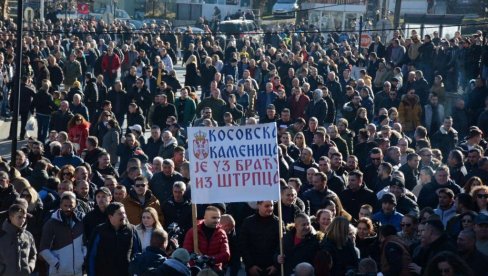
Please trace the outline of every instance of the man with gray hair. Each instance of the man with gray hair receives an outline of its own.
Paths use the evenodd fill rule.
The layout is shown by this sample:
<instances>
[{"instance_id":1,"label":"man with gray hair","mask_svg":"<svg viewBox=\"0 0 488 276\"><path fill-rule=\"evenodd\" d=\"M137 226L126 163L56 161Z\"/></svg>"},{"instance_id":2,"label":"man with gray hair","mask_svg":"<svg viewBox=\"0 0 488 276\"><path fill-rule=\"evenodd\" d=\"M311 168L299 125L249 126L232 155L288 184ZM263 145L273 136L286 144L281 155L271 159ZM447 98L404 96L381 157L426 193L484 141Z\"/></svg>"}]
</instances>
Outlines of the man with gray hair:
<instances>
[{"instance_id":1,"label":"man with gray hair","mask_svg":"<svg viewBox=\"0 0 488 276\"><path fill-rule=\"evenodd\" d=\"M179 244L182 244L184 237L184 233L192 227L191 212L191 204L189 200L184 197L186 190L187 192L186 184L182 181L176 181L173 185L172 190L172 194L171 198L166 201L162 203L161 207L165 221L164 229L175 228L170 226L176 224L181 229L181 233L178 237Z\"/></svg>"},{"instance_id":2,"label":"man with gray hair","mask_svg":"<svg viewBox=\"0 0 488 276\"><path fill-rule=\"evenodd\" d=\"M313 276L315 275L315 271L313 266L311 264L304 262L297 264L294 270L296 272L292 275L297 276Z\"/></svg>"},{"instance_id":3,"label":"man with gray hair","mask_svg":"<svg viewBox=\"0 0 488 276\"><path fill-rule=\"evenodd\" d=\"M67 101L62 101L60 104L60 109L55 112L51 115L51 119L49 127L50 131L54 130L58 132L63 131L67 131L68 122L74 117L73 113L70 111L69 106L69 102Z\"/></svg>"},{"instance_id":4,"label":"man with gray hair","mask_svg":"<svg viewBox=\"0 0 488 276\"><path fill-rule=\"evenodd\" d=\"M160 203L164 203L172 198L172 194L173 186L176 181L183 181L183 177L179 172L175 171L175 167L174 162L170 159L163 159L162 171L154 174L149 183L149 187Z\"/></svg>"},{"instance_id":5,"label":"man with gray hair","mask_svg":"<svg viewBox=\"0 0 488 276\"><path fill-rule=\"evenodd\" d=\"M313 100L309 102L305 110L305 117L308 119L312 117L318 118L317 119L320 126L324 126L326 117L327 115L328 108L327 104L323 98L323 93L321 89L317 89L313 91Z\"/></svg>"}]
</instances>

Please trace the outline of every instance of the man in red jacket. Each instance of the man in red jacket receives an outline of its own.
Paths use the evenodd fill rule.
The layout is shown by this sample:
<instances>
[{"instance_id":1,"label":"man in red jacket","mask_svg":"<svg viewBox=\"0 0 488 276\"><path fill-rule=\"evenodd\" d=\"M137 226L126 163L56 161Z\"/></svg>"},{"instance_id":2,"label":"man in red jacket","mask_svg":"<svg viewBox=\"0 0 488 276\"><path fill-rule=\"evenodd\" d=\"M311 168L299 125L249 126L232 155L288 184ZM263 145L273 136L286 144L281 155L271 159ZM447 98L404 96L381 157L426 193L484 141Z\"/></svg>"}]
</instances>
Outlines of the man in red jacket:
<instances>
[{"instance_id":1,"label":"man in red jacket","mask_svg":"<svg viewBox=\"0 0 488 276\"><path fill-rule=\"evenodd\" d=\"M230 259L230 250L226 232L221 227L220 222L221 214L219 209L213 206L208 206L205 211L204 220L199 222L197 226L198 232L198 249L202 255L206 255L215 258L215 265L213 268L219 275L223 275L222 268ZM193 227L186 234L183 246L186 249L190 252L194 252L193 241Z\"/></svg>"},{"instance_id":2,"label":"man in red jacket","mask_svg":"<svg viewBox=\"0 0 488 276\"><path fill-rule=\"evenodd\" d=\"M118 74L118 70L120 69L121 64L120 57L115 53L114 52L114 48L110 47L107 49L107 53L103 56L102 61L102 70L104 77L105 83L107 87L111 87L114 83L114 82L117 78Z\"/></svg>"}]
</instances>

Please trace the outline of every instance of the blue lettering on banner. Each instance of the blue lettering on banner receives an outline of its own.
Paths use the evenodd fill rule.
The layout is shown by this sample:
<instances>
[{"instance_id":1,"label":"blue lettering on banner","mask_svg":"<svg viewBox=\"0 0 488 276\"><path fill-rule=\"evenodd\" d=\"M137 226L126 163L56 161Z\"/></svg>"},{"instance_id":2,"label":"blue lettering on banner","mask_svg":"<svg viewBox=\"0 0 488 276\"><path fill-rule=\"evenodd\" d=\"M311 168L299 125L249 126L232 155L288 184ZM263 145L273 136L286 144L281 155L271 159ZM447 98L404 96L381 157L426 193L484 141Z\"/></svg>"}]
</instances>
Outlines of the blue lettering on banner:
<instances>
[{"instance_id":1,"label":"blue lettering on banner","mask_svg":"<svg viewBox=\"0 0 488 276\"><path fill-rule=\"evenodd\" d=\"M262 144L254 144L235 146L237 145L223 146L211 146L209 149L211 158L238 158L249 157L272 156L277 156L277 145L274 143L264 143Z\"/></svg>"},{"instance_id":2,"label":"blue lettering on banner","mask_svg":"<svg viewBox=\"0 0 488 276\"><path fill-rule=\"evenodd\" d=\"M208 130L209 142L220 142L230 140L228 141L247 139L245 140L266 139L276 139L277 135L277 131L276 128L270 129L270 127L258 127L254 128L246 128L245 130L232 128L227 130Z\"/></svg>"}]
</instances>

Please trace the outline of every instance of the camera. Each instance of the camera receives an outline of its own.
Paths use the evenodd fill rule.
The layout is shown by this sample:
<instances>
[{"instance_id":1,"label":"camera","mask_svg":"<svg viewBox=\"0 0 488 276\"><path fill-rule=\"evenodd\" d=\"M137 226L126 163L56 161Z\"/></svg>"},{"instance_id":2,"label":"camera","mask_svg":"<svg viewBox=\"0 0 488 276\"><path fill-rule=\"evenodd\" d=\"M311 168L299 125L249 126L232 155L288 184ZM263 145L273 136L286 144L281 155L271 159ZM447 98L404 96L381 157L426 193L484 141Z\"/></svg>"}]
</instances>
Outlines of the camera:
<instances>
[{"instance_id":1,"label":"camera","mask_svg":"<svg viewBox=\"0 0 488 276\"><path fill-rule=\"evenodd\" d=\"M195 253L192 253L190 256L190 260L194 261L196 267L197 267L201 269L209 268L213 268L215 264L215 258L210 256L204 255L199 255Z\"/></svg>"}]
</instances>

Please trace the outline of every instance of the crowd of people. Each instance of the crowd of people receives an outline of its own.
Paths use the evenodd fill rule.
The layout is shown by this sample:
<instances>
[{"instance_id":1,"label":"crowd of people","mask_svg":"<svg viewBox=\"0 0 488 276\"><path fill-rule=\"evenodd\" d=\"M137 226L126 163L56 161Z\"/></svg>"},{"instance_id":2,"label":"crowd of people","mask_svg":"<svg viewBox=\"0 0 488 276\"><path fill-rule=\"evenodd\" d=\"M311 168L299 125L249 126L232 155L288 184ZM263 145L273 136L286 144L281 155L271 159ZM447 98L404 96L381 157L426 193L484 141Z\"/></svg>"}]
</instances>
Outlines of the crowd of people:
<instances>
[{"instance_id":1,"label":"crowd of people","mask_svg":"<svg viewBox=\"0 0 488 276\"><path fill-rule=\"evenodd\" d=\"M125 23L81 20L37 23L22 38L22 64L15 65L16 26L11 19L1 23L0 56L1 117L8 118L15 105L20 105L20 139L25 139L26 131L35 120L38 132L11 159L0 161L0 275L190 275L190 265L203 267L199 275L237 275L243 268L247 275L390 275L488 275L488 150L485 138L488 131L488 46L481 31L466 37L459 32L451 39L440 38L437 32L420 37L416 32L404 35L396 30L392 39L384 42L378 36L368 49L356 49L356 34L332 33L326 36L307 26L293 26L282 33L265 33L262 40L236 34L222 44L210 33L194 34L190 26L184 34L173 33L168 26L149 25L134 31ZM197 205L198 223L192 226L191 186L186 131L188 127L236 126L273 122L277 123L281 202L268 201ZM184 83L179 83L176 67L185 67ZM198 234L198 252L194 250L194 234ZM16 138L18 130L11 128L9 139ZM17 65L22 67L20 79L14 74ZM277 215L278 204L282 209L282 222ZM280 227L286 233L280 241Z\"/></svg>"}]
</instances>

